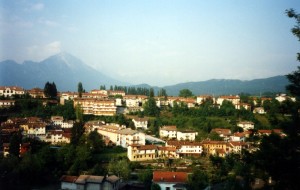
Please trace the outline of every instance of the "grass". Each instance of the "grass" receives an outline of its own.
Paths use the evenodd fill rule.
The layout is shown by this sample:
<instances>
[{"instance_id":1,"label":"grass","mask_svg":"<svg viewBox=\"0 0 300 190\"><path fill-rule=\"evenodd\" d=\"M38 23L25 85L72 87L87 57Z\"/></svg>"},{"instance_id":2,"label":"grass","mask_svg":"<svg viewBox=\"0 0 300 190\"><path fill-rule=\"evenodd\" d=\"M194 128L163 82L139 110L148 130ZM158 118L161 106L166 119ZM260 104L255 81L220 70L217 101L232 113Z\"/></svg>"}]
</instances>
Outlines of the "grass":
<instances>
[{"instance_id":1,"label":"grass","mask_svg":"<svg viewBox=\"0 0 300 190\"><path fill-rule=\"evenodd\" d=\"M108 162L113 159L127 158L127 150L121 147L117 146L115 147L105 148L103 151L95 156L98 161L104 162Z\"/></svg>"}]
</instances>

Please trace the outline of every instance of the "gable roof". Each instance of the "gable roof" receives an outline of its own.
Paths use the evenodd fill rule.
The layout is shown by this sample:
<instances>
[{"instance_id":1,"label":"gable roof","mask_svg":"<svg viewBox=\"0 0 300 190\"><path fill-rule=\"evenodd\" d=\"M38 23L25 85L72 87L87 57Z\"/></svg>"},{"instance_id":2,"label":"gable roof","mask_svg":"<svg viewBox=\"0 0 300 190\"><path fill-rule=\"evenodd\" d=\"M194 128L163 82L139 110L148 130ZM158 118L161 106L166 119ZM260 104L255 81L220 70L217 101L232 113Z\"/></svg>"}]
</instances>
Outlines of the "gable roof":
<instances>
[{"instance_id":1,"label":"gable roof","mask_svg":"<svg viewBox=\"0 0 300 190\"><path fill-rule=\"evenodd\" d=\"M77 180L78 176L74 176L64 175L60 178L60 181L64 182L73 183Z\"/></svg>"},{"instance_id":2,"label":"gable roof","mask_svg":"<svg viewBox=\"0 0 300 190\"><path fill-rule=\"evenodd\" d=\"M158 183L162 182L171 183L185 183L187 182L187 178L188 176L186 172L178 172L160 171L154 171L153 174L153 182Z\"/></svg>"},{"instance_id":3,"label":"gable roof","mask_svg":"<svg viewBox=\"0 0 300 190\"><path fill-rule=\"evenodd\" d=\"M164 126L160 129L162 130L171 131L177 131L177 127L175 126Z\"/></svg>"}]
</instances>

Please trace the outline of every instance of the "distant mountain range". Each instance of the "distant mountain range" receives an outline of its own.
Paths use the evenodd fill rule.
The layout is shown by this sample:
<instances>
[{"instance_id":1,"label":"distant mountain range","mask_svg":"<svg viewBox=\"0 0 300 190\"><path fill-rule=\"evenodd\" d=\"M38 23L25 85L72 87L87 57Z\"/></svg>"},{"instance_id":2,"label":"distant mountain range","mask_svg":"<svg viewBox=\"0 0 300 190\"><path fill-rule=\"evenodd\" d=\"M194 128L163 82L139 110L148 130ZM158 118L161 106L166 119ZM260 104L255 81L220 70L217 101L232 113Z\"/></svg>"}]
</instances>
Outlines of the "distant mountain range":
<instances>
[{"instance_id":1,"label":"distant mountain range","mask_svg":"<svg viewBox=\"0 0 300 190\"><path fill-rule=\"evenodd\" d=\"M285 86L289 83L285 76L277 76L268 78L245 81L239 80L219 79L215 79L199 82L191 82L161 87L154 87L147 84L134 85L116 80L92 68L84 63L79 59L67 53L59 53L40 62L25 61L24 63L19 64L12 60L8 60L0 62L0 86L8 86L15 85L20 86L26 89L30 89L36 87L44 88L46 81L55 82L59 91L77 91L77 84L82 81L83 87L88 91L92 89L98 89L102 85L111 86L109 85L130 86L152 88L157 91L161 88L166 89L168 95L177 96L181 89L189 89L196 95L202 94L223 95L244 93L257 94L268 92L285 92Z\"/></svg>"},{"instance_id":2,"label":"distant mountain range","mask_svg":"<svg viewBox=\"0 0 300 190\"><path fill-rule=\"evenodd\" d=\"M44 86L47 81L51 82L55 82L56 86L59 91L77 91L77 86L79 82L82 82L84 88L88 90L94 89L98 89L102 85L128 85L128 83L121 82L109 77L94 69L84 63L79 59L67 53L60 53L50 57L40 62L25 61L23 64L19 64L14 61L9 60L0 62L0 85L4 86L13 85L17 85L22 87L26 89L30 89L36 87L44 88Z\"/></svg>"}]
</instances>

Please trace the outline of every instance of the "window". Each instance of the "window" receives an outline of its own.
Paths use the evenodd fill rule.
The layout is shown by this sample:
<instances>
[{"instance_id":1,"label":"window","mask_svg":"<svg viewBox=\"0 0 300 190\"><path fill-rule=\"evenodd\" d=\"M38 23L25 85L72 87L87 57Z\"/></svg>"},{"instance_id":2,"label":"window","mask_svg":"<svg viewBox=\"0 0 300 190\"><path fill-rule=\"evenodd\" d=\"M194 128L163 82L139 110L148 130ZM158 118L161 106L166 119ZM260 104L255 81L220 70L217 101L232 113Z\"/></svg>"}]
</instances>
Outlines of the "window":
<instances>
[{"instance_id":1,"label":"window","mask_svg":"<svg viewBox=\"0 0 300 190\"><path fill-rule=\"evenodd\" d=\"M170 187L166 187L166 190L170 190Z\"/></svg>"}]
</instances>

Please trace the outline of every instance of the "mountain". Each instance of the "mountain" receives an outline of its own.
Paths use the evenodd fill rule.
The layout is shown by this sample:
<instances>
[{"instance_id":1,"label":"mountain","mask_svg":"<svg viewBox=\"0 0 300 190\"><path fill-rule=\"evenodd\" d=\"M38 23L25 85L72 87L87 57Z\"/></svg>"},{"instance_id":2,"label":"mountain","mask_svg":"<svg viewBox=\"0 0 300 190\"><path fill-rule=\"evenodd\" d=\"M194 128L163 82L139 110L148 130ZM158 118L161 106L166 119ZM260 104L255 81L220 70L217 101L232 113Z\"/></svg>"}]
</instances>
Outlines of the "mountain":
<instances>
[{"instance_id":1,"label":"mountain","mask_svg":"<svg viewBox=\"0 0 300 190\"><path fill-rule=\"evenodd\" d=\"M40 62L26 61L22 63L24 64L19 64L14 61L10 60L0 62L0 86L9 85L15 85L20 86L26 89L30 89L36 87L44 88L44 86L47 81L51 82L55 82L56 86L59 91L77 91L77 83L82 82L84 89L89 90L100 87L100 85L104 85L108 86L113 85L128 85L128 84L116 80L107 76L83 63L81 60L67 53L59 53L48 58Z\"/></svg>"},{"instance_id":2,"label":"mountain","mask_svg":"<svg viewBox=\"0 0 300 190\"><path fill-rule=\"evenodd\" d=\"M261 79L257 79L246 81L239 80L219 79L215 79L199 82L194 82L182 83L174 85L164 87L169 95L173 95L174 96L178 95L181 89L188 89L192 91L196 95L202 94L221 95L239 94L240 93L258 94L266 92L285 92L285 86L290 83L285 76L276 76L268 78Z\"/></svg>"},{"instance_id":3,"label":"mountain","mask_svg":"<svg viewBox=\"0 0 300 190\"><path fill-rule=\"evenodd\" d=\"M44 88L44 86L47 81L56 83L57 89L60 91L77 91L77 86L79 82L82 82L84 88L88 91L92 89L96 89L100 87L100 85L106 85L108 89L110 85L129 86L129 84L109 77L85 64L79 59L67 53L59 53L48 58L40 62L25 61L21 64L16 63L15 61L9 60L0 62L0 86L6 86L15 85L20 86L26 89L30 89L36 87ZM204 81L183 83L162 87L162 88L166 89L168 95L178 96L180 89L189 89L196 95L202 94L223 95L236 94L243 93L258 94L266 92L285 92L285 86L289 83L285 76L275 76L270 78L250 80L249 81L222 79L215 79ZM156 86L151 86L147 84L141 84L137 85L131 85L132 87L153 88L156 93L161 88Z\"/></svg>"}]
</instances>

